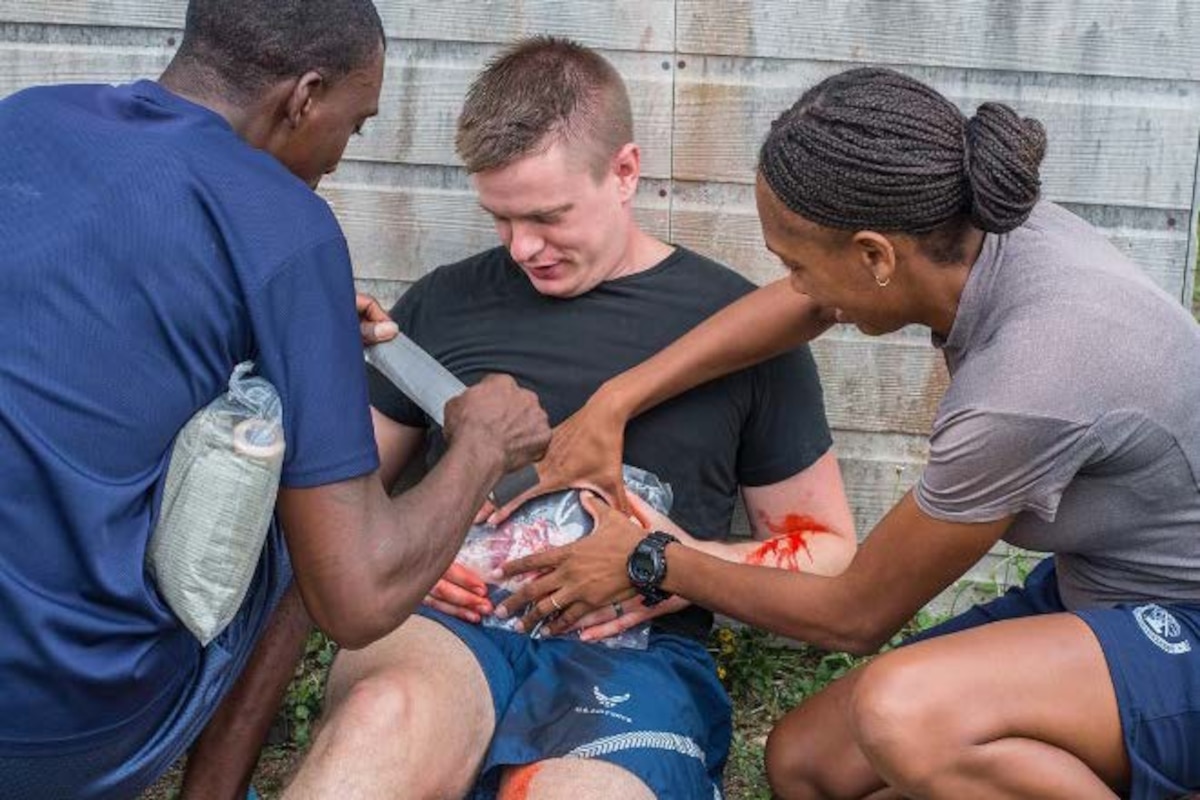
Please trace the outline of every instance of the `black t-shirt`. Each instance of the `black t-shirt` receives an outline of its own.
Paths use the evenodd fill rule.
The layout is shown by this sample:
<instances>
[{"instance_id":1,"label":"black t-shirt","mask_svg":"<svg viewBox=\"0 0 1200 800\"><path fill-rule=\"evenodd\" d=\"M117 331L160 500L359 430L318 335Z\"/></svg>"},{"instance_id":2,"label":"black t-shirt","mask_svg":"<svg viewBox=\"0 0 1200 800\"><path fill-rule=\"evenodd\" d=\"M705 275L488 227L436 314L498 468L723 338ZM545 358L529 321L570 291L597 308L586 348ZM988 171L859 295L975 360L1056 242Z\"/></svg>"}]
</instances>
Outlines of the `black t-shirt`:
<instances>
[{"instance_id":1,"label":"black t-shirt","mask_svg":"<svg viewBox=\"0 0 1200 800\"><path fill-rule=\"evenodd\" d=\"M575 412L604 381L645 360L721 308L754 289L753 284L731 270L681 247L649 270L603 283L585 295L565 300L540 295L502 247L430 272L409 289L390 312L404 332L470 386L492 371L506 373L537 394L554 426ZM698 539L727 538L739 486L766 486L800 473L828 450L831 443L817 371L808 348L799 348L764 363L702 385L633 419L626 430L624 462L651 471L672 486L675 499L671 518ZM382 376L369 368L371 405L403 425L427 427L431 420ZM704 609L691 608L655 621L657 629L702 638L713 620ZM440 428L432 432L431 461L445 449Z\"/></svg>"}]
</instances>

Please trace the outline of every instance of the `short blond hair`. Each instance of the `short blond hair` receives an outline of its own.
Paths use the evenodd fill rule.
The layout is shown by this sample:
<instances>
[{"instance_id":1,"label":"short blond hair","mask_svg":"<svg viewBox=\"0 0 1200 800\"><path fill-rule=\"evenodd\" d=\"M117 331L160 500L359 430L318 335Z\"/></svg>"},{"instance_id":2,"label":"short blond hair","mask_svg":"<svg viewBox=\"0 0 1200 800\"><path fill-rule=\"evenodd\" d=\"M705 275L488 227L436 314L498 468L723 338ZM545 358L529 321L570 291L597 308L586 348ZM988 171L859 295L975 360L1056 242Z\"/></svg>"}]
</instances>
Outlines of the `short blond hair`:
<instances>
[{"instance_id":1,"label":"short blond hair","mask_svg":"<svg viewBox=\"0 0 1200 800\"><path fill-rule=\"evenodd\" d=\"M556 143L583 144L591 171L598 178L603 175L613 154L633 139L632 111L624 82L614 67L598 53L574 41L550 36L538 36L521 40L492 59L471 84L457 123L456 150L470 174L504 167L524 157L542 152Z\"/></svg>"}]
</instances>

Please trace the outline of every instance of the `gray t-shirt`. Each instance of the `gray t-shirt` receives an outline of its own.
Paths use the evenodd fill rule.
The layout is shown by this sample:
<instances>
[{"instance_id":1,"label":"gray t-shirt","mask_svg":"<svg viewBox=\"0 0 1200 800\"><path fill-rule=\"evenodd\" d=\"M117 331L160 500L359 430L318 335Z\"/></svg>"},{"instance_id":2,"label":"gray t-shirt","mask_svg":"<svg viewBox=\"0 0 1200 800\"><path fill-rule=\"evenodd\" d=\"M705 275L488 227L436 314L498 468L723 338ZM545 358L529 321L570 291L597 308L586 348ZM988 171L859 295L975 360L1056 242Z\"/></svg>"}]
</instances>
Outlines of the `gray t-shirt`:
<instances>
[{"instance_id":1,"label":"gray t-shirt","mask_svg":"<svg viewBox=\"0 0 1200 800\"><path fill-rule=\"evenodd\" d=\"M1017 546L1056 553L1059 588L1067 608L1147 601L1200 602L1200 328L1190 315L1095 230L1062 208L1041 202L1025 225L1006 235L988 235L966 285L952 330L942 346L952 379L933 424L929 462L914 492L920 508L932 517L953 522L985 522L1016 515L1004 539Z\"/></svg>"}]
</instances>

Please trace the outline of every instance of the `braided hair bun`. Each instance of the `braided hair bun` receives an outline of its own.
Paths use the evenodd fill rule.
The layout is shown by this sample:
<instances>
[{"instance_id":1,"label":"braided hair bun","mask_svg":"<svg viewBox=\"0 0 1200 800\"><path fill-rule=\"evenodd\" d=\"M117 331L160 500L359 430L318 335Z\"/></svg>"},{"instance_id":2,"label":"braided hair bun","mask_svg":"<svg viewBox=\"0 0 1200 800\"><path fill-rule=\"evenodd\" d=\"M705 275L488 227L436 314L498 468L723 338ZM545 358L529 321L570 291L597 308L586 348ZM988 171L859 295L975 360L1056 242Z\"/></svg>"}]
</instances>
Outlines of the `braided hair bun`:
<instances>
[{"instance_id":1,"label":"braided hair bun","mask_svg":"<svg viewBox=\"0 0 1200 800\"><path fill-rule=\"evenodd\" d=\"M890 230L916 234L930 232L953 220L967 218L979 229L997 233L1008 232L1025 222L1040 196L1038 169L1046 148L1045 130L1037 120L1020 118L1013 110L999 103L984 103L970 121L944 96L919 81L887 68L857 68L833 75L807 91L796 104L774 121L760 152L759 171L776 196L792 211L814 222L834 228Z\"/></svg>"},{"instance_id":2,"label":"braided hair bun","mask_svg":"<svg viewBox=\"0 0 1200 800\"><path fill-rule=\"evenodd\" d=\"M966 121L964 163L970 196L969 213L973 226L988 232L1003 233L1018 227L1027 219L1038 199L1040 189L1039 166L1045 154L1047 141L1044 127L1037 119L1019 117L1009 106L989 101L978 107L975 115Z\"/></svg>"}]
</instances>

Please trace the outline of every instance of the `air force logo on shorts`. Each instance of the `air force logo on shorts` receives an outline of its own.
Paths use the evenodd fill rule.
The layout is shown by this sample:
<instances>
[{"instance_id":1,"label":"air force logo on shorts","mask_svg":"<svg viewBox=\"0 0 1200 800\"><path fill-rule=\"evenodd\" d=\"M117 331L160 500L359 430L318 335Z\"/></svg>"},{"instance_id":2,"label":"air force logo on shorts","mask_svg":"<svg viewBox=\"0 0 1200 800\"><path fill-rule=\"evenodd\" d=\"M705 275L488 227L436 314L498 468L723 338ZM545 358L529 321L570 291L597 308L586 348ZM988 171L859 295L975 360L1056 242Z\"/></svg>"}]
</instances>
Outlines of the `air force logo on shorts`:
<instances>
[{"instance_id":1,"label":"air force logo on shorts","mask_svg":"<svg viewBox=\"0 0 1200 800\"><path fill-rule=\"evenodd\" d=\"M601 692L598 686L593 686L593 694L598 703L605 708L611 709L629 700L631 696L630 693L614 696L608 696Z\"/></svg>"},{"instance_id":2,"label":"air force logo on shorts","mask_svg":"<svg viewBox=\"0 0 1200 800\"><path fill-rule=\"evenodd\" d=\"M1192 648L1191 642L1183 636L1181 627L1177 619L1166 609L1156 604L1149 604L1134 608L1132 613L1139 627L1149 640L1165 652L1177 655L1190 652Z\"/></svg>"}]
</instances>

